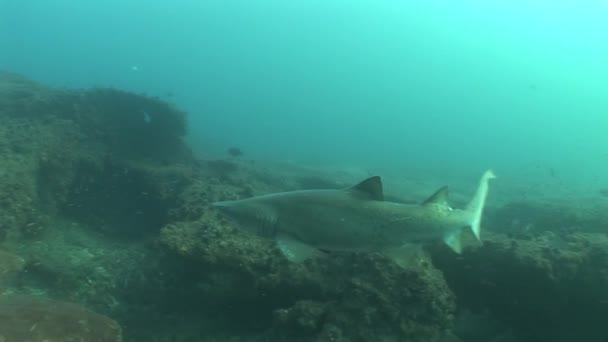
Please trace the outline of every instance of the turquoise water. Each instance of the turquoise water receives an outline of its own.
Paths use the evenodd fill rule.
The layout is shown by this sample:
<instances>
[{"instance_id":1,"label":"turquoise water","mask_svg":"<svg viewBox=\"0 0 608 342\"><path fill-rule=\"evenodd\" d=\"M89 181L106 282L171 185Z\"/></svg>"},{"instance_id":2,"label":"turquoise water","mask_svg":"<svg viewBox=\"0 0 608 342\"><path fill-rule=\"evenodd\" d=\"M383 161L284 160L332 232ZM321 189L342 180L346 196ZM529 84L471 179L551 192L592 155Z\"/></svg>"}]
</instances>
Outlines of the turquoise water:
<instances>
[{"instance_id":1,"label":"turquoise water","mask_svg":"<svg viewBox=\"0 0 608 342\"><path fill-rule=\"evenodd\" d=\"M83 340L111 328L107 341L117 341L121 325L124 341L343 341L534 342L607 341L608 293L608 95L608 1L554 1L238 0L40 0L0 0L0 318L0 341L64 340L69 332ZM374 248L358 253L327 251L301 264L288 261L289 245L241 233L238 224L219 214L210 203L292 190L347 187L373 175L381 175L385 200L418 204L443 185L450 185L450 206L465 208L484 169L496 171L482 219L481 244L465 232L461 256L448 249L439 233L408 256ZM317 208L294 202L277 208L251 207L252 218L263 220L259 231L279 232L281 222L334 230L336 223L314 220ZM348 215L363 220L369 193L377 200L382 190L379 178L373 178L347 202L358 204L320 216L338 218L348 239ZM449 210L442 200L421 208L437 226ZM102 315L100 330L88 329L84 307ZM324 249L322 241L298 241L307 234L294 234L294 240ZM410 217L397 217L407 229L420 229ZM382 241L382 223L375 228L369 239ZM186 111L187 144L183 144L184 115ZM52 91L38 84L71 89ZM31 317L28 308L43 308Z\"/></svg>"},{"instance_id":2,"label":"turquoise water","mask_svg":"<svg viewBox=\"0 0 608 342\"><path fill-rule=\"evenodd\" d=\"M556 175L571 187L585 192L600 186L608 169L607 110L608 47L606 43L608 6L604 1L461 1L455 4L442 1L108 1L16 1L0 0L0 67L51 84L70 87L109 86L160 96L189 111L190 139L200 153L223 152L228 146L239 146L250 158L369 167L420 169L450 174L475 174L493 166L503 178L520 182Z\"/></svg>"}]
</instances>

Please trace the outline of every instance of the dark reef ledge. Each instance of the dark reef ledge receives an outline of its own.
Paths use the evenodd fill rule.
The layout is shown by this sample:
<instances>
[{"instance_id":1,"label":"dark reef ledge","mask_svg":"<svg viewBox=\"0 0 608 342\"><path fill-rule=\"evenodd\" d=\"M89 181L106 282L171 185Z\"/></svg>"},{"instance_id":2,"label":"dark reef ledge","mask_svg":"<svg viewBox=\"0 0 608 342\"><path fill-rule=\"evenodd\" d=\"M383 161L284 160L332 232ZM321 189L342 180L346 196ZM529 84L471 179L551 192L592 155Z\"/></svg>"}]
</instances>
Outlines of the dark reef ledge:
<instances>
[{"instance_id":1,"label":"dark reef ledge","mask_svg":"<svg viewBox=\"0 0 608 342\"><path fill-rule=\"evenodd\" d=\"M486 234L484 245L467 249L462 257L456 258L444 249L436 249L433 254L435 264L443 270L450 285L458 297L459 304L476 313L482 313L496 322L494 334L507 334L513 337L507 341L607 341L608 335L605 326L608 315L608 235L595 233L556 233L548 230L541 233L510 236L503 234ZM487 336L476 336L469 332L462 334L464 341L488 341Z\"/></svg>"}]
</instances>

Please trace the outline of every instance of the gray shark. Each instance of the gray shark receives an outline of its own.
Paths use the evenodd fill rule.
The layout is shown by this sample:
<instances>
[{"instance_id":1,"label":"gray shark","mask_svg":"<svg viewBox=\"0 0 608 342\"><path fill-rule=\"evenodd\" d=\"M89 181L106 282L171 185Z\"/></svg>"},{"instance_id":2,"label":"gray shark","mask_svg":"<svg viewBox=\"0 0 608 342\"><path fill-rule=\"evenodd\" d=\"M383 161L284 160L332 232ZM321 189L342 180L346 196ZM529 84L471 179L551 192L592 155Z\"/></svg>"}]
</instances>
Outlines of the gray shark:
<instances>
[{"instance_id":1,"label":"gray shark","mask_svg":"<svg viewBox=\"0 0 608 342\"><path fill-rule=\"evenodd\" d=\"M419 205L403 204L384 200L381 178L377 176L371 177L349 188L334 190L304 190L269 194L241 200L216 202L212 204L237 222L242 227L261 236L276 239L279 248L288 259L298 262L323 253L320 251L378 251L392 257L406 245L419 244L435 240L442 240L457 253L461 252L461 234L464 228L470 228L476 238L480 241L480 227L482 215L489 187L489 181L496 176L489 170L482 175L476 192L465 209L453 209L447 202L448 189L445 185Z\"/></svg>"}]
</instances>

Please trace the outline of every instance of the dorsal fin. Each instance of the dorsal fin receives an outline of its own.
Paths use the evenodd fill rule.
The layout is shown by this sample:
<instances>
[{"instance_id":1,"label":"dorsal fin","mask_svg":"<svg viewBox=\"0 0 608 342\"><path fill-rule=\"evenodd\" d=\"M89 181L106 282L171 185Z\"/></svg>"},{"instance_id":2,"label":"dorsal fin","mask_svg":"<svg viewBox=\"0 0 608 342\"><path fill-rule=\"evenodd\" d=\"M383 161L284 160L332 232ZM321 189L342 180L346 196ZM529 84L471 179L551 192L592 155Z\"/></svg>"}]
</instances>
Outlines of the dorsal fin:
<instances>
[{"instance_id":1,"label":"dorsal fin","mask_svg":"<svg viewBox=\"0 0 608 342\"><path fill-rule=\"evenodd\" d=\"M444 186L439 189L422 203L422 205L435 205L448 206L449 208L448 197L448 186Z\"/></svg>"},{"instance_id":2,"label":"dorsal fin","mask_svg":"<svg viewBox=\"0 0 608 342\"><path fill-rule=\"evenodd\" d=\"M363 195L367 198L374 200L383 201L384 199L382 182L380 176L374 176L369 178L368 178L357 184L347 189L348 190L359 195Z\"/></svg>"}]
</instances>

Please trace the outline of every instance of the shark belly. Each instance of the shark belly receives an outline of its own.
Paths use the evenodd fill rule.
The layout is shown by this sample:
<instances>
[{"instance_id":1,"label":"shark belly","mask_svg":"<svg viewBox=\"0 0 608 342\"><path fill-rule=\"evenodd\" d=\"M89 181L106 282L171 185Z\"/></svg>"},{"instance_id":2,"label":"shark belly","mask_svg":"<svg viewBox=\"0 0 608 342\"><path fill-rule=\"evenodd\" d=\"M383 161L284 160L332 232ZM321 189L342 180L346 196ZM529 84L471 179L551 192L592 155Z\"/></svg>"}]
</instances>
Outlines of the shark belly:
<instances>
[{"instance_id":1,"label":"shark belly","mask_svg":"<svg viewBox=\"0 0 608 342\"><path fill-rule=\"evenodd\" d=\"M290 235L306 244L322 249L344 251L371 251L400 246L406 243L422 241L435 238L434 229L429 228L422 215L412 212L413 207L395 203L385 202L378 202L346 203L338 201L332 201L333 205L326 203L313 204L309 203L300 208L290 208L296 210L284 210L285 219L281 218L277 221L279 231Z\"/></svg>"}]
</instances>

